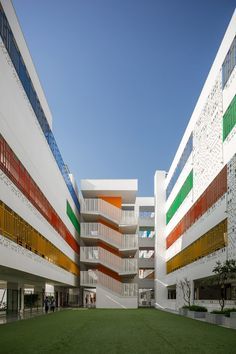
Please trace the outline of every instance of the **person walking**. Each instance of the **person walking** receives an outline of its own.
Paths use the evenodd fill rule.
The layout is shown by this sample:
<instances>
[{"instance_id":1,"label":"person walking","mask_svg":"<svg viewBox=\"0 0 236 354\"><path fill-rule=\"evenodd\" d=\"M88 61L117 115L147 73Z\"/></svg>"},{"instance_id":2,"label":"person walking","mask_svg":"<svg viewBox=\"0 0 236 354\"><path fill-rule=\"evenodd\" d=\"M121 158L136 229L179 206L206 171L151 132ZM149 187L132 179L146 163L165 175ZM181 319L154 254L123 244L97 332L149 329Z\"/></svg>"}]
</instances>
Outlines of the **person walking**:
<instances>
[{"instance_id":1,"label":"person walking","mask_svg":"<svg viewBox=\"0 0 236 354\"><path fill-rule=\"evenodd\" d=\"M47 296L46 297L44 301L45 311L46 315L47 314L49 309L49 300Z\"/></svg>"},{"instance_id":2,"label":"person walking","mask_svg":"<svg viewBox=\"0 0 236 354\"><path fill-rule=\"evenodd\" d=\"M50 308L53 313L55 310L55 304L56 306L55 301L54 297L53 296L51 300L50 307Z\"/></svg>"}]
</instances>

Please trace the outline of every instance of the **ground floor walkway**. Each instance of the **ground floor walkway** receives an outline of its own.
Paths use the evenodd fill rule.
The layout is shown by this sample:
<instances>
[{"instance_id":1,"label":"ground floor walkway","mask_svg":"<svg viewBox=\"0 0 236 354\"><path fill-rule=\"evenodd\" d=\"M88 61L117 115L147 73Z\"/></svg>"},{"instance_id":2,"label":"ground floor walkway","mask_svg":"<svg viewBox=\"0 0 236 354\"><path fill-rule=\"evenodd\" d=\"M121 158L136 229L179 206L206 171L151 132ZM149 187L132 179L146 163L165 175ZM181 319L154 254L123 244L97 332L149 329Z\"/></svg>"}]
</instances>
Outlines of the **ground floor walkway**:
<instances>
[{"instance_id":1,"label":"ground floor walkway","mask_svg":"<svg viewBox=\"0 0 236 354\"><path fill-rule=\"evenodd\" d=\"M63 354L90 353L113 354L136 353L150 354L187 353L200 353L215 354L220 353L234 354L236 346L236 331L183 317L174 314L152 309L116 310L84 309L71 309L33 318L28 320L10 323L0 326L0 332L1 354L20 353L28 354L51 353Z\"/></svg>"},{"instance_id":2,"label":"ground floor walkway","mask_svg":"<svg viewBox=\"0 0 236 354\"><path fill-rule=\"evenodd\" d=\"M37 308L39 309L26 310L22 312L14 313L8 313L5 311L0 311L0 325L17 321L29 319L39 316L46 315L44 309L42 308ZM56 307L55 312L66 310L65 308L57 308ZM51 312L53 312L49 310L49 314Z\"/></svg>"}]
</instances>

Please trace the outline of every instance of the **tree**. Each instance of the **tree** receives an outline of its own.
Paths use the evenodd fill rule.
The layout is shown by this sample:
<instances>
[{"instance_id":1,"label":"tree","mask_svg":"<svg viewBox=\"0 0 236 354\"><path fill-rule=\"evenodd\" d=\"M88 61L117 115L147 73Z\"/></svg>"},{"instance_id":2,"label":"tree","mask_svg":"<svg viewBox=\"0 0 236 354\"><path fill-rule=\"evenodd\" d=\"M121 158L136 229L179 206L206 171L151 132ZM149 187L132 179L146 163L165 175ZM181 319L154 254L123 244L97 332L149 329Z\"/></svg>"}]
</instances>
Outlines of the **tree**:
<instances>
[{"instance_id":1,"label":"tree","mask_svg":"<svg viewBox=\"0 0 236 354\"><path fill-rule=\"evenodd\" d=\"M232 259L229 259L222 263L219 261L216 262L216 266L213 269L213 273L215 273L217 278L217 282L220 290L219 302L221 309L221 311L223 311L225 304L225 286L229 279L233 278L235 276L236 272L236 260Z\"/></svg>"},{"instance_id":2,"label":"tree","mask_svg":"<svg viewBox=\"0 0 236 354\"><path fill-rule=\"evenodd\" d=\"M183 295L183 298L185 302L188 306L191 306L191 282L187 278L183 278L185 279L179 281L178 286L181 290Z\"/></svg>"}]
</instances>

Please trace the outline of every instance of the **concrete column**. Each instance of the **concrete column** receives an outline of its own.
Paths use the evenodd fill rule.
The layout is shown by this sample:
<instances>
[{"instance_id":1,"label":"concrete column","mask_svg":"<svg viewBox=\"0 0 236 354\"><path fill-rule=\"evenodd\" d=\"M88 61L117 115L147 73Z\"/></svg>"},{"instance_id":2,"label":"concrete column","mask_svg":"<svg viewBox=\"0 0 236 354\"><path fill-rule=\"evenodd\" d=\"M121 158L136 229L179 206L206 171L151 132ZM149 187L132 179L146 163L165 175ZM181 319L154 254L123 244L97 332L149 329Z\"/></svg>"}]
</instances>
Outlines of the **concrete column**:
<instances>
[{"instance_id":1,"label":"concrete column","mask_svg":"<svg viewBox=\"0 0 236 354\"><path fill-rule=\"evenodd\" d=\"M24 312L24 284L19 284L18 288L19 288L18 304L18 307L21 314Z\"/></svg>"},{"instance_id":2,"label":"concrete column","mask_svg":"<svg viewBox=\"0 0 236 354\"><path fill-rule=\"evenodd\" d=\"M155 308L165 308L167 305L167 295L166 272L166 260L165 258L166 250L165 229L166 225L165 208L166 194L165 189L165 185L166 171L156 171L154 182L155 186L155 249L155 279L154 283L155 291Z\"/></svg>"},{"instance_id":3,"label":"concrete column","mask_svg":"<svg viewBox=\"0 0 236 354\"><path fill-rule=\"evenodd\" d=\"M192 279L190 282L191 296L191 301L190 299L191 305L194 304L194 282Z\"/></svg>"},{"instance_id":4,"label":"concrete column","mask_svg":"<svg viewBox=\"0 0 236 354\"><path fill-rule=\"evenodd\" d=\"M19 310L19 296L18 283L8 282L7 283L7 313L17 313Z\"/></svg>"},{"instance_id":5,"label":"concrete column","mask_svg":"<svg viewBox=\"0 0 236 354\"><path fill-rule=\"evenodd\" d=\"M61 300L62 294L61 296L62 290L62 288L60 287L54 287L54 291L56 303L56 306L59 308L62 304L61 305Z\"/></svg>"},{"instance_id":6,"label":"concrete column","mask_svg":"<svg viewBox=\"0 0 236 354\"><path fill-rule=\"evenodd\" d=\"M43 305L43 301L44 301L43 297L43 293L44 285L36 285L38 286L34 286L34 293L38 295L37 307L40 309L42 309Z\"/></svg>"}]
</instances>

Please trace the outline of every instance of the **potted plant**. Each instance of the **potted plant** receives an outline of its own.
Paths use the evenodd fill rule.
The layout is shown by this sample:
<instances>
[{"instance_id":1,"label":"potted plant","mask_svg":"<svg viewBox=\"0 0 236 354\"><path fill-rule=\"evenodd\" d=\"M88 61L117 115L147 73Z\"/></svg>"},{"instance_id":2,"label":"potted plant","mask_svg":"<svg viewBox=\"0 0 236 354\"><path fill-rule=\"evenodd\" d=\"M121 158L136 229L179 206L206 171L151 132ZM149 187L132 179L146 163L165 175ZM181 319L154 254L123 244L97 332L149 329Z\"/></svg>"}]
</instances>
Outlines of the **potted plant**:
<instances>
[{"instance_id":1,"label":"potted plant","mask_svg":"<svg viewBox=\"0 0 236 354\"><path fill-rule=\"evenodd\" d=\"M231 309L230 314L229 324L230 328L232 328L236 329L236 308L232 308L234 309Z\"/></svg>"},{"instance_id":2,"label":"potted plant","mask_svg":"<svg viewBox=\"0 0 236 354\"><path fill-rule=\"evenodd\" d=\"M233 258L222 263L218 261L213 269L213 273L215 273L216 274L217 282L220 292L219 290L220 297L219 295L219 300L220 310L215 310L210 313L209 312L206 316L206 321L210 323L218 324L223 325L229 325L228 314L228 312L229 314L231 309L225 309L224 311L225 301L225 286L228 280L233 277L236 272L236 262Z\"/></svg>"},{"instance_id":3,"label":"potted plant","mask_svg":"<svg viewBox=\"0 0 236 354\"><path fill-rule=\"evenodd\" d=\"M207 312L207 308L202 306L194 305L192 305L188 307L188 309L187 316L194 319L201 318L205 318Z\"/></svg>"},{"instance_id":4,"label":"potted plant","mask_svg":"<svg viewBox=\"0 0 236 354\"><path fill-rule=\"evenodd\" d=\"M210 323L221 325L225 324L224 318L225 316L224 311L219 310L216 310L212 311L213 312L207 314L206 317L206 321Z\"/></svg>"}]
</instances>

